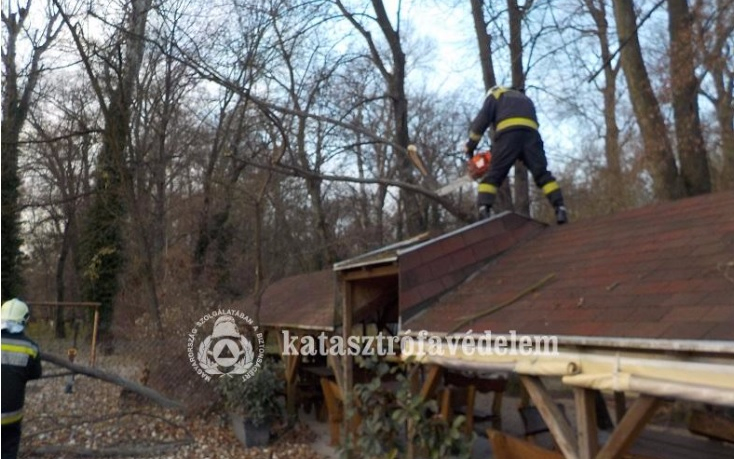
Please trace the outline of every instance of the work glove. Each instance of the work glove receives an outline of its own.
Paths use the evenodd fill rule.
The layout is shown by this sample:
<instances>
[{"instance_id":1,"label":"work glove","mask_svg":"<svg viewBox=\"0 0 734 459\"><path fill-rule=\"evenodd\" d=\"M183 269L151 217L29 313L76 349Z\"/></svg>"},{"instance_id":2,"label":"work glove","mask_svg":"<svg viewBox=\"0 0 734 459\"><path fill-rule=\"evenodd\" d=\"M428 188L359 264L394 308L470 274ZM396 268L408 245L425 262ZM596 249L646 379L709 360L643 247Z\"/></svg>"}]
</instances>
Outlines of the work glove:
<instances>
[{"instance_id":1,"label":"work glove","mask_svg":"<svg viewBox=\"0 0 734 459\"><path fill-rule=\"evenodd\" d=\"M470 140L466 142L465 147L465 154L468 160L470 160L474 156L474 152L477 146L478 142L473 140Z\"/></svg>"}]
</instances>

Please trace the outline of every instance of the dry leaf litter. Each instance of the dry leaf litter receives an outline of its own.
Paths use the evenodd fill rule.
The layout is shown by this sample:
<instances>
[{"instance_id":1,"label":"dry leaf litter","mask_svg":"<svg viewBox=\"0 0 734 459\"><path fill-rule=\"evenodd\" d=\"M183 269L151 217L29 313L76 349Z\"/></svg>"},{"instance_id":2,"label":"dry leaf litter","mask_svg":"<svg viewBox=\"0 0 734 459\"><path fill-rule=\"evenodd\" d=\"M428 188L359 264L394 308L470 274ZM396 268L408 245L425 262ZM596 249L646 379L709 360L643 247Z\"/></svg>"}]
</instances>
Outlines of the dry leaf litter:
<instances>
[{"instance_id":1,"label":"dry leaf litter","mask_svg":"<svg viewBox=\"0 0 734 459\"><path fill-rule=\"evenodd\" d=\"M76 376L72 393L65 393L68 377L49 378L29 383L26 398L26 416L23 422L23 436L20 458L50 457L61 459L70 459L80 457L104 457L103 453L134 459L140 457L174 459L266 459L322 459L312 448L316 435L304 422L288 429L276 429L277 439L268 448L244 448L234 435L225 416L221 413L202 413L186 414L161 408L141 400L137 396L127 397L118 386L82 376Z\"/></svg>"}]
</instances>

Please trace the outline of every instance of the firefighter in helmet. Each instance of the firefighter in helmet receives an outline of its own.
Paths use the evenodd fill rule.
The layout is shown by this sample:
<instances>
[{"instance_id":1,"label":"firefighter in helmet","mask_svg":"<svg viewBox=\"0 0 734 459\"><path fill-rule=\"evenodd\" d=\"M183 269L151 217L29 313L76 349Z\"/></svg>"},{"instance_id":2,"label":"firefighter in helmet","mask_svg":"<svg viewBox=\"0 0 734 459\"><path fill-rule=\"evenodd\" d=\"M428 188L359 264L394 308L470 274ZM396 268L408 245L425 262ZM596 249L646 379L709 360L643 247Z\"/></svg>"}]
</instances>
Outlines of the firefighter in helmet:
<instances>
[{"instance_id":1,"label":"firefighter in helmet","mask_svg":"<svg viewBox=\"0 0 734 459\"><path fill-rule=\"evenodd\" d=\"M472 122L469 133L469 139L464 147L467 155L470 160L486 129L491 128L492 138L492 159L489 170L480 183L477 202L481 219L489 217L498 189L517 160L522 161L530 171L536 184L543 192L555 210L557 224L565 224L568 220L567 212L561 190L553 175L547 168L547 160L539 131L535 107L531 99L526 96L522 90L496 86L488 91L482 107Z\"/></svg>"},{"instance_id":2,"label":"firefighter in helmet","mask_svg":"<svg viewBox=\"0 0 734 459\"><path fill-rule=\"evenodd\" d=\"M38 345L25 335L24 328L30 316L28 305L19 299L12 299L2 304L1 313L2 387L2 459L13 459L17 457L20 443L22 419L26 385L27 381L40 378L42 371Z\"/></svg>"}]
</instances>

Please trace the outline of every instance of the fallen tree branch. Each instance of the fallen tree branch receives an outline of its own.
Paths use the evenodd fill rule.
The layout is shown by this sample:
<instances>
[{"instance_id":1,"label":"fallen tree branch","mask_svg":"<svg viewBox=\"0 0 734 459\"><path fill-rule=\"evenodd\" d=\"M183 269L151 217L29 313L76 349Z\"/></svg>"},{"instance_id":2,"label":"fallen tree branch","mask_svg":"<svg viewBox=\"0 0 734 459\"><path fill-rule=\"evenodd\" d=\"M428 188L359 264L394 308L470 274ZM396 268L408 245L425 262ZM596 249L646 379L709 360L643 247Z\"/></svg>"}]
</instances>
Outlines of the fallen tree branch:
<instances>
[{"instance_id":1,"label":"fallen tree branch","mask_svg":"<svg viewBox=\"0 0 734 459\"><path fill-rule=\"evenodd\" d=\"M193 440L182 440L146 446L122 446L93 449L80 447L60 445L44 446L34 449L33 453L37 455L52 455L57 457L62 454L70 454L76 457L121 457L160 456L161 454L193 443Z\"/></svg>"},{"instance_id":2,"label":"fallen tree branch","mask_svg":"<svg viewBox=\"0 0 734 459\"><path fill-rule=\"evenodd\" d=\"M108 382L122 387L134 392L151 400L163 407L167 408L183 410L187 407L182 403L168 398L156 391L133 381L123 378L118 375L90 367L72 363L65 358L44 352L41 352L40 359L65 368L75 373L81 374Z\"/></svg>"},{"instance_id":3,"label":"fallen tree branch","mask_svg":"<svg viewBox=\"0 0 734 459\"><path fill-rule=\"evenodd\" d=\"M293 165L281 164L268 164L243 158L236 158L240 161L251 166L285 175L294 176L306 179L317 179L327 181L366 184L378 184L395 187L420 194L444 207L451 214L462 221L468 223L474 222L477 219L475 215L462 209L453 203L446 197L437 195L435 191L426 188L420 185L399 180L387 178L370 178L356 177L344 175L331 175L313 171Z\"/></svg>"},{"instance_id":4,"label":"fallen tree branch","mask_svg":"<svg viewBox=\"0 0 734 459\"><path fill-rule=\"evenodd\" d=\"M184 425L177 424L167 418L145 411L132 411L128 412L117 412L90 419L83 418L78 415L73 416L71 415L64 417L56 415L39 415L36 419L44 420L49 419L60 425L49 429L36 431L26 435L29 437L45 436L56 431L70 429L81 426L91 424L99 424L114 420L120 420L125 417L141 416L158 420L174 428L183 431L187 437L185 441L193 441L193 436L189 429Z\"/></svg>"}]
</instances>

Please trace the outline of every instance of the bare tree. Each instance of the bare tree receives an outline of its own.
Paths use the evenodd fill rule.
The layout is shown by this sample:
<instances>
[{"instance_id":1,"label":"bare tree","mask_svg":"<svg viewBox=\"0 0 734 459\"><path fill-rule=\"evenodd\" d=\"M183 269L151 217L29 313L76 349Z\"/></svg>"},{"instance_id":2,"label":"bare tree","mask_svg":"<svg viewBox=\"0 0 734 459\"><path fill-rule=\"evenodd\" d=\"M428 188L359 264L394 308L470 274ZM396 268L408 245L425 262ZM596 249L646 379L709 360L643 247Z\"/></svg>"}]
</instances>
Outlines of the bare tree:
<instances>
[{"instance_id":1,"label":"bare tree","mask_svg":"<svg viewBox=\"0 0 734 459\"><path fill-rule=\"evenodd\" d=\"M525 89L526 74L523 64L522 22L529 9L532 7L533 0L527 0L525 4L521 7L516 0L507 0L510 37L509 44L510 54L512 87ZM514 167L514 171L515 181L514 185L515 203L515 209L521 214L530 216L530 202L528 172L527 168L523 163L518 161Z\"/></svg>"},{"instance_id":2,"label":"bare tree","mask_svg":"<svg viewBox=\"0 0 734 459\"><path fill-rule=\"evenodd\" d=\"M375 20L388 44L389 54L389 60L384 57L371 34L363 24L358 21L356 16L346 8L341 0L334 1L342 13L364 38L367 44L372 62L377 67L384 79L387 87L387 96L392 107L393 133L395 144L404 152L410 140L408 120L408 100L405 89L406 73L406 55L401 42L399 10L396 24L392 24L382 0L372 0L371 4L375 14ZM404 231L410 236L426 230L427 223L421 218L420 203L415 195L401 190L398 206L402 209L406 216L405 227L398 220L398 239L404 238ZM406 154L400 154L397 159L398 163L398 172L401 179L407 183L415 183L412 164Z\"/></svg>"},{"instance_id":3,"label":"bare tree","mask_svg":"<svg viewBox=\"0 0 734 459\"><path fill-rule=\"evenodd\" d=\"M625 76L636 118L643 138L645 149L644 156L647 168L652 178L654 195L659 199L675 199L683 196L684 192L665 123L643 59L637 31L637 18L632 1L614 1L613 5L617 32L621 48L620 60Z\"/></svg>"},{"instance_id":4,"label":"bare tree","mask_svg":"<svg viewBox=\"0 0 734 459\"><path fill-rule=\"evenodd\" d=\"M143 60L147 20L151 7L151 0L135 0L131 2L122 20L123 24L116 29L108 48L113 52L103 58L105 73L97 73L92 56L94 47L87 41L58 0L54 1L73 39L90 83L101 109L105 122L102 144L96 171L95 197L90 208L85 230L85 244L86 250L85 271L88 282L87 295L103 304L100 321L100 338L109 338L113 315L113 306L118 288L118 277L122 269L124 257L122 226L127 213L132 209L131 217L138 218L132 176L128 166L132 109L140 70ZM144 284L148 296L151 319L158 333L163 332L155 281L154 269L148 257L142 257ZM149 251L150 241L142 224L133 224L132 229L137 237L142 251Z\"/></svg>"},{"instance_id":5,"label":"bare tree","mask_svg":"<svg viewBox=\"0 0 734 459\"><path fill-rule=\"evenodd\" d=\"M613 62L612 54L609 39L609 24L607 20L606 0L582 0L596 26L594 32L599 42L599 47L603 68L604 84L600 89L602 93L604 103L603 107L605 124L605 158L610 181L617 184L622 183L622 174L619 139L620 131L616 116L617 108L617 78L620 68L619 60Z\"/></svg>"},{"instance_id":6,"label":"bare tree","mask_svg":"<svg viewBox=\"0 0 734 459\"><path fill-rule=\"evenodd\" d=\"M668 0L668 25L670 37L670 70L672 93L672 101L680 169L686 193L688 196L711 192L711 182L708 159L699 116L698 92L699 82L695 72L695 64L692 16L688 6L688 0Z\"/></svg>"},{"instance_id":7,"label":"bare tree","mask_svg":"<svg viewBox=\"0 0 734 459\"><path fill-rule=\"evenodd\" d=\"M324 112L329 115L330 104L325 102L325 96L332 96L337 92L332 89L339 70L353 58L348 53L338 57L329 52L330 44L318 30L308 33L317 24L325 20L326 15L319 4L311 5L303 5L302 16L293 18L272 16L279 66L285 70L272 75L287 96L284 103L300 114L294 116L286 115L278 116L278 124L288 131L281 133L283 146L288 151L283 151L284 161L288 157L301 168L311 171L316 174L304 179L309 199L309 209L317 239L316 257L314 269L321 269L334 263L337 257L333 225L328 219L322 179L318 175L338 150L334 144L338 139L332 132L332 126L327 123L311 120L306 114Z\"/></svg>"},{"instance_id":8,"label":"bare tree","mask_svg":"<svg viewBox=\"0 0 734 459\"><path fill-rule=\"evenodd\" d=\"M65 87L55 89L54 94L48 94L46 98L53 97L53 100L38 101L45 108L52 106L60 107L62 112L60 117L45 116L46 110L41 110L31 115L29 123L33 128L33 136L37 142L31 145L30 157L25 161L29 178L37 185L29 189L29 206L44 209L55 231L51 239L60 240L56 262L55 281L55 299L59 302L80 300L80 284L76 268L79 264L79 213L84 207L91 189L91 156L97 130L94 126L95 105L86 92L67 82ZM65 337L65 318L62 306L55 309L55 332L57 337ZM41 235L30 235L35 238L49 237L48 232ZM35 294L43 297L40 291Z\"/></svg>"},{"instance_id":9,"label":"bare tree","mask_svg":"<svg viewBox=\"0 0 734 459\"><path fill-rule=\"evenodd\" d=\"M44 69L40 59L49 48L59 33L58 15L47 8L45 21L40 29L36 29L27 23L32 5L31 0L27 0L24 6L18 5L17 11L2 8L2 20L6 33L2 55L4 74L2 89L2 120L1 124L2 152L2 295L3 301L21 293L22 281L20 258L21 254L19 191L21 182L18 174L21 132L26 121L34 98L34 93ZM27 40L31 46L29 61L23 65L18 61L17 48L20 40Z\"/></svg>"},{"instance_id":10,"label":"bare tree","mask_svg":"<svg viewBox=\"0 0 734 459\"><path fill-rule=\"evenodd\" d=\"M701 64L705 72L702 76L710 81L712 87L706 88L700 87L699 91L713 104L719 125L722 165L719 180L722 188L731 188L734 183L734 0L697 0L694 5L694 27L697 50L702 60Z\"/></svg>"}]
</instances>

